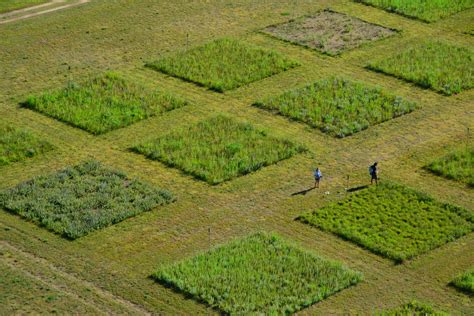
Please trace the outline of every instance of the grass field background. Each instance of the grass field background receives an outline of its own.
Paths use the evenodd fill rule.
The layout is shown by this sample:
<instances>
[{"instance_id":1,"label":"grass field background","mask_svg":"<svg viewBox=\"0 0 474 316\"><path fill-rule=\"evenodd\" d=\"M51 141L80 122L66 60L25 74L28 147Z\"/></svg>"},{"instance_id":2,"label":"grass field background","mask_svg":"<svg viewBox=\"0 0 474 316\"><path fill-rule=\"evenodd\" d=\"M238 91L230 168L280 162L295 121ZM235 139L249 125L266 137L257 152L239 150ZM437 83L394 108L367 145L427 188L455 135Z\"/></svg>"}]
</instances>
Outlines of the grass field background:
<instances>
[{"instance_id":1,"label":"grass field background","mask_svg":"<svg viewBox=\"0 0 474 316\"><path fill-rule=\"evenodd\" d=\"M344 198L343 188L359 186L368 182L367 166L375 160L380 161L381 180L389 178L416 188L442 201L473 209L474 193L465 184L446 180L423 169L425 165L448 153L453 144L466 141L466 126L472 126L472 89L450 98L389 76L363 69L369 59L395 54L403 47L431 37L473 47L474 37L464 34L474 16L471 9L431 24L421 22L350 1L224 1L211 4L185 1L174 2L145 0L140 2L120 1L108 2L96 1L65 11L0 26L0 122L29 129L55 146L57 150L0 168L0 188L5 189L37 176L92 158L175 193L179 201L84 237L72 243L4 211L0 212L0 246L2 251L1 262L13 262L21 271L51 284L66 287L71 294L85 295L89 307L118 313L146 310L156 313L177 314L185 311L195 314L215 313L211 309L159 285L148 277L160 264L170 264L209 249L209 227L211 245L219 245L262 229L275 232L316 253L320 253L364 274L364 281L305 310L310 314L367 313L395 308L414 299L432 304L437 309L455 313L474 314L474 305L466 295L447 285L455 274L468 270L474 259L474 234L469 234L400 266L331 234L320 231L294 220L302 211L314 209ZM308 155L300 155L252 174L213 187L184 175L178 171L129 151L130 146L178 127L183 127L211 117L217 111L249 122L256 127L271 130L274 136L290 139L309 148ZM193 101L192 105L180 108L97 137L30 110L17 107L29 95L63 87L67 80L81 81L108 70L113 70L136 82L152 88L159 87ZM252 102L337 74L379 86L422 105L420 109L410 114L376 126L347 138L339 139L251 106ZM231 37L280 52L300 62L301 66L237 89L220 94L143 67L144 63L161 55L198 45L223 37ZM367 45L334 58L271 38L253 31L288 20L287 12L292 18L317 12L327 7L387 27L403 30L400 36ZM312 170L317 163L325 175L321 191L313 190L304 195L291 195L313 186ZM19 285L17 297L29 290ZM88 295L87 287L100 296ZM71 308L66 305L60 308L66 313Z\"/></svg>"},{"instance_id":2,"label":"grass field background","mask_svg":"<svg viewBox=\"0 0 474 316\"><path fill-rule=\"evenodd\" d=\"M3 13L25 8L45 3L51 1L49 0L7 0L5 1L1 1L0 4L0 14Z\"/></svg>"}]
</instances>

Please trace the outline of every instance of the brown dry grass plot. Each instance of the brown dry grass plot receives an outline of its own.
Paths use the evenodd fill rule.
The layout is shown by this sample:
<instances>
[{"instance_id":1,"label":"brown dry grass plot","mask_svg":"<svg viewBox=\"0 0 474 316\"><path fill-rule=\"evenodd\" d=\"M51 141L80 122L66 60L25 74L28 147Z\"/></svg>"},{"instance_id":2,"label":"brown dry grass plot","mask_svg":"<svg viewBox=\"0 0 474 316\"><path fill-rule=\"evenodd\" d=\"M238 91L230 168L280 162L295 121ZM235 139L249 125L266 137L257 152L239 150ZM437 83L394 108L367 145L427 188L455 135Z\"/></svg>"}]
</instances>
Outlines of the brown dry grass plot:
<instances>
[{"instance_id":1,"label":"brown dry grass plot","mask_svg":"<svg viewBox=\"0 0 474 316\"><path fill-rule=\"evenodd\" d=\"M263 32L283 40L308 47L330 55L337 55L343 52L360 46L365 43L379 40L396 34L396 31L384 27L369 23L354 17L328 10L319 12L316 16L304 17L295 20L291 20L287 23L267 27Z\"/></svg>"}]
</instances>

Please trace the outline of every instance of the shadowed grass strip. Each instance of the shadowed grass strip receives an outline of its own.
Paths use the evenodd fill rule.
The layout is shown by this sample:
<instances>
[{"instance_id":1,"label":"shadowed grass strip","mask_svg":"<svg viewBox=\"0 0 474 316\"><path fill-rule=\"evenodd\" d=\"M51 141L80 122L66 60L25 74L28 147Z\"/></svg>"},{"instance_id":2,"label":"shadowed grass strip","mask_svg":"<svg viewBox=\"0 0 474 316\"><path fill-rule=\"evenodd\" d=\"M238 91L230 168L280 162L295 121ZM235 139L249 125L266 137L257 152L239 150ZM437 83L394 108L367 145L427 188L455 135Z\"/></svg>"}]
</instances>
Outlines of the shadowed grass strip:
<instances>
[{"instance_id":1,"label":"shadowed grass strip","mask_svg":"<svg viewBox=\"0 0 474 316\"><path fill-rule=\"evenodd\" d=\"M435 310L432 306L425 304L420 303L416 301L413 301L409 303L393 310L379 313L375 314L378 316L449 316L449 314Z\"/></svg>"},{"instance_id":2,"label":"shadowed grass strip","mask_svg":"<svg viewBox=\"0 0 474 316\"><path fill-rule=\"evenodd\" d=\"M474 268L473 268L455 278L452 282L452 285L461 290L472 295L474 295Z\"/></svg>"},{"instance_id":3,"label":"shadowed grass strip","mask_svg":"<svg viewBox=\"0 0 474 316\"><path fill-rule=\"evenodd\" d=\"M465 146L464 148L453 151L446 156L438 159L434 161L425 167L428 170L438 175L446 178L463 182L467 184L472 187L474 187L474 147L466 148Z\"/></svg>"},{"instance_id":4,"label":"shadowed grass strip","mask_svg":"<svg viewBox=\"0 0 474 316\"><path fill-rule=\"evenodd\" d=\"M277 236L259 233L214 249L176 264L160 268L153 276L158 281L176 288L226 313L233 315L263 314L276 315L286 315L302 309L322 300L335 293L360 282L362 278L361 274L353 271L343 266L339 263L328 260L289 244Z\"/></svg>"}]
</instances>

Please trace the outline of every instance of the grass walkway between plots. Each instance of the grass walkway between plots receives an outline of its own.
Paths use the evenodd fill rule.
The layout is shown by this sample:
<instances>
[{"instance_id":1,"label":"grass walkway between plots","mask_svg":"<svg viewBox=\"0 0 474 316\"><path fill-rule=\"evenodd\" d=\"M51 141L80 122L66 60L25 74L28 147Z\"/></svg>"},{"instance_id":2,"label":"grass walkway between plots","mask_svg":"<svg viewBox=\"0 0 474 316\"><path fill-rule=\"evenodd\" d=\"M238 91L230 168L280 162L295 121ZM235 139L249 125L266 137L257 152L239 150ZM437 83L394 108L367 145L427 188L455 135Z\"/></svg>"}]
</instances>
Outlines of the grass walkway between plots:
<instances>
[{"instance_id":1,"label":"grass walkway between plots","mask_svg":"<svg viewBox=\"0 0 474 316\"><path fill-rule=\"evenodd\" d=\"M176 167L197 178L206 181L211 184L217 184L230 179L253 172L261 168L291 157L296 154L305 151L303 147L286 140L271 137L264 131L256 129L247 123L241 123L224 116L217 116L186 128L178 129L159 138L134 147L133 150L146 156L151 159L158 160L172 167Z\"/></svg>"},{"instance_id":2,"label":"grass walkway between plots","mask_svg":"<svg viewBox=\"0 0 474 316\"><path fill-rule=\"evenodd\" d=\"M165 73L206 87L219 92L223 92L227 90L231 90L258 80L271 76L299 65L296 61L289 60L281 54L271 50L261 48L235 40L229 39L220 39L201 46L177 53L173 55L162 58L155 62L146 63L146 66Z\"/></svg>"},{"instance_id":3,"label":"grass walkway between plots","mask_svg":"<svg viewBox=\"0 0 474 316\"><path fill-rule=\"evenodd\" d=\"M474 0L354 0L354 1L363 3L378 7L387 11L397 13L405 16L419 19L426 22L433 22L474 6Z\"/></svg>"},{"instance_id":4,"label":"grass walkway between plots","mask_svg":"<svg viewBox=\"0 0 474 316\"><path fill-rule=\"evenodd\" d=\"M446 156L438 159L434 161L425 167L428 170L438 175L446 178L463 182L467 184L472 187L474 187L474 147L467 148L466 147L458 149L451 152Z\"/></svg>"},{"instance_id":5,"label":"grass walkway between plots","mask_svg":"<svg viewBox=\"0 0 474 316\"><path fill-rule=\"evenodd\" d=\"M148 211L159 205L166 204L174 200L173 196L167 191L152 187L138 180L129 178L121 172L104 167L99 163L92 160L81 165L67 168L54 174L37 177L31 180L20 184L12 189L0 192L0 205L6 209L68 238L73 239L86 235L92 231L106 227L143 212Z\"/></svg>"},{"instance_id":6,"label":"grass walkway between plots","mask_svg":"<svg viewBox=\"0 0 474 316\"><path fill-rule=\"evenodd\" d=\"M299 18L286 23L270 26L264 29L263 32L283 40L317 50L330 55L337 55L343 52L360 46L365 43L379 40L396 34L396 31L377 25L340 13L335 12L328 10L324 10L313 16Z\"/></svg>"},{"instance_id":7,"label":"grass walkway between plots","mask_svg":"<svg viewBox=\"0 0 474 316\"><path fill-rule=\"evenodd\" d=\"M464 47L458 47L447 43L439 42L422 42L424 43L414 45L405 49L400 53L371 62L367 67L370 69L392 75L398 78L413 82L424 88L430 88L438 92L448 95L456 94L474 87L474 54L474 50Z\"/></svg>"},{"instance_id":8,"label":"grass walkway between plots","mask_svg":"<svg viewBox=\"0 0 474 316\"><path fill-rule=\"evenodd\" d=\"M289 314L302 309L322 300L331 295L361 281L361 274L353 271L336 262L330 261L316 255L293 246L276 236L259 233L243 239L235 241L179 263L160 268L153 276L156 280L180 290L226 313L239 315L250 314Z\"/></svg>"},{"instance_id":9,"label":"grass walkway between plots","mask_svg":"<svg viewBox=\"0 0 474 316\"><path fill-rule=\"evenodd\" d=\"M313 127L318 128L324 132L337 137L345 137L366 129L370 126L383 122L408 113L417 108L416 104L405 100L400 97L392 95L378 88L368 86L362 83L354 82L340 78L331 78L319 81L305 87L288 91L278 96L262 101L255 102L254 105L308 124Z\"/></svg>"},{"instance_id":10,"label":"grass walkway between plots","mask_svg":"<svg viewBox=\"0 0 474 316\"><path fill-rule=\"evenodd\" d=\"M461 290L472 295L474 295L474 268L472 268L472 269L462 274L457 277L452 281L452 285Z\"/></svg>"},{"instance_id":11,"label":"grass walkway between plots","mask_svg":"<svg viewBox=\"0 0 474 316\"><path fill-rule=\"evenodd\" d=\"M24 159L38 155L53 149L53 146L47 142L39 139L28 130L15 128L6 126L0 126L0 166L7 165L13 162L24 160Z\"/></svg>"},{"instance_id":12,"label":"grass walkway between plots","mask_svg":"<svg viewBox=\"0 0 474 316\"><path fill-rule=\"evenodd\" d=\"M474 227L474 212L452 205L439 203L430 197L414 190L394 183L384 183L350 195L342 201L332 203L320 209L305 214L299 217L300 221L317 227L325 231L331 232L356 243L376 253L399 262L427 252L473 231Z\"/></svg>"},{"instance_id":13,"label":"grass walkway between plots","mask_svg":"<svg viewBox=\"0 0 474 316\"><path fill-rule=\"evenodd\" d=\"M375 314L378 316L448 316L449 314L435 310L432 306L425 304L419 303L414 301L393 310L379 313Z\"/></svg>"},{"instance_id":14,"label":"grass walkway between plots","mask_svg":"<svg viewBox=\"0 0 474 316\"><path fill-rule=\"evenodd\" d=\"M45 93L39 96L31 96L22 104L24 106L83 129L94 134L102 134L118 128L125 127L143 119L174 109L187 105L187 102L166 93L144 87L113 73L108 73L81 84L70 83L67 88L57 91Z\"/></svg>"},{"instance_id":15,"label":"grass walkway between plots","mask_svg":"<svg viewBox=\"0 0 474 316\"><path fill-rule=\"evenodd\" d=\"M51 1L49 0L9 0L5 1L0 1L0 14L12 11L29 7L45 3Z\"/></svg>"}]
</instances>

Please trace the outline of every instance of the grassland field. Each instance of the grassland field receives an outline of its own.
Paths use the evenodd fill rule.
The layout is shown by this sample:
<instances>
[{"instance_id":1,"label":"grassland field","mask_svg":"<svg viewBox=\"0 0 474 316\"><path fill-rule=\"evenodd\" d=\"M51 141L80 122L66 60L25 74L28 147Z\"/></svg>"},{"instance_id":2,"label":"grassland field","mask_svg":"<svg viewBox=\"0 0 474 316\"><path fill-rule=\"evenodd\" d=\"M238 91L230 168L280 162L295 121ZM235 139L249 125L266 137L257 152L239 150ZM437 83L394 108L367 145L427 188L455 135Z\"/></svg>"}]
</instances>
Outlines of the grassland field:
<instances>
[{"instance_id":1,"label":"grassland field","mask_svg":"<svg viewBox=\"0 0 474 316\"><path fill-rule=\"evenodd\" d=\"M368 314L395 309L413 300L431 305L434 309L456 315L474 314L474 304L471 297L449 285L455 277L471 268L474 260L474 234L469 234L398 265L353 243L295 220L301 214L346 198L345 188L361 186L368 183L367 166L375 160L379 161L381 181L389 179L428 194L438 201L457 205L471 211L474 207L474 192L465 183L443 178L424 169L426 165L449 154L454 145L468 143L467 126L473 131L474 91L470 89L448 96L365 68L370 60L391 56L405 47L433 38L460 46L474 46L474 38L466 33L474 16L471 8L429 24L349 0L245 1L193 2L192 1L92 1L85 5L0 26L0 124L30 130L36 137L53 145L55 149L0 168L0 190L8 189L37 176L48 174L93 159L176 195L177 201L70 241L6 211L0 211L0 257L3 285L11 290L7 298L2 297L0 312L44 312L53 309L60 313L78 311L141 314L216 314L217 310L159 284L149 276L160 267L175 264L233 240L261 231L273 232L307 250L341 263L364 276L363 281L304 309L306 314ZM214 186L129 150L131 146L163 135L176 128L184 128L213 117L217 112L270 131L273 136L306 146L308 152ZM108 71L114 71L124 78L149 89L161 89L190 101L189 105L174 109L98 136L18 105L30 96L62 89L67 81L82 82ZM334 76L339 76L381 88L421 105L416 111L374 126L348 137L338 139L306 125L254 107L253 103ZM299 62L299 66L220 94L146 67L144 63L219 39L231 38L273 51ZM265 27L319 12L327 7L374 24L401 31L399 35L353 49L335 58L260 34ZM318 164L325 175L321 189L297 195L313 186L312 170ZM28 282L51 285L69 297L68 304L56 304L64 299L44 286L30 286ZM38 304L13 304L24 301L33 292ZM3 275L20 276L17 283ZM51 291L57 300L47 301Z\"/></svg>"}]
</instances>

